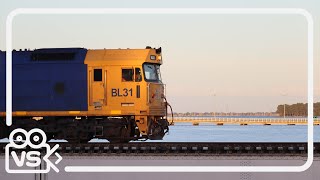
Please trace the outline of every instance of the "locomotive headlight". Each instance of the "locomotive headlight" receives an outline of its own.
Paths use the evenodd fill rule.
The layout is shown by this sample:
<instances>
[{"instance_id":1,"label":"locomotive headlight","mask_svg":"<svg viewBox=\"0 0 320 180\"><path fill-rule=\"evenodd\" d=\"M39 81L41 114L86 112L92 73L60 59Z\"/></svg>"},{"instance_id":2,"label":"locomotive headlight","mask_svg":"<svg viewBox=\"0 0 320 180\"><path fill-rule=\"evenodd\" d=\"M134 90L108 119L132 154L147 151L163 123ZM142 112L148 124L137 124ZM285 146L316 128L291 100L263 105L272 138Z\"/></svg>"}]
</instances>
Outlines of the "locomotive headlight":
<instances>
[{"instance_id":1,"label":"locomotive headlight","mask_svg":"<svg viewBox=\"0 0 320 180\"><path fill-rule=\"evenodd\" d=\"M160 54L158 57L158 60L160 60L160 62L162 58Z\"/></svg>"},{"instance_id":2,"label":"locomotive headlight","mask_svg":"<svg viewBox=\"0 0 320 180\"><path fill-rule=\"evenodd\" d=\"M150 55L150 59L152 60L156 60L156 56L154 55Z\"/></svg>"}]
</instances>

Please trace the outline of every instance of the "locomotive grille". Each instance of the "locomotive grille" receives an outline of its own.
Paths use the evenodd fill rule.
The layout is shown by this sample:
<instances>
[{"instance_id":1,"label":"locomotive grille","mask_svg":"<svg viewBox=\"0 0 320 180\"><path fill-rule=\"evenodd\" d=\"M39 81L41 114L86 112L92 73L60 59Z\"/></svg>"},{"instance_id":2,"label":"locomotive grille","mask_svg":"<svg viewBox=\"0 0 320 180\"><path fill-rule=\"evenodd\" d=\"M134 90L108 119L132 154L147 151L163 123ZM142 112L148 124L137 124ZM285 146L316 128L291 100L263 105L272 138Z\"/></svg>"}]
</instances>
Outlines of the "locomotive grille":
<instances>
[{"instance_id":1,"label":"locomotive grille","mask_svg":"<svg viewBox=\"0 0 320 180\"><path fill-rule=\"evenodd\" d=\"M150 107L150 115L159 115L164 116L165 114L165 107Z\"/></svg>"}]
</instances>

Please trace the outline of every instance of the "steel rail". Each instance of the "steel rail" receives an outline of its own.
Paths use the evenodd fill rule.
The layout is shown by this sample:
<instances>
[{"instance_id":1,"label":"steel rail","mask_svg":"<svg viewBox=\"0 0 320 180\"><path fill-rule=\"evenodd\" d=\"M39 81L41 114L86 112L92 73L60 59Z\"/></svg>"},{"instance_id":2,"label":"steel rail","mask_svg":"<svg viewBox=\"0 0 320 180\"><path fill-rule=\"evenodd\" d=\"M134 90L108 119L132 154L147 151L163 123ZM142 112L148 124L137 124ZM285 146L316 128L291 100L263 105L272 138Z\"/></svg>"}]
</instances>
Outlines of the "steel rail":
<instances>
[{"instance_id":1,"label":"steel rail","mask_svg":"<svg viewBox=\"0 0 320 180\"><path fill-rule=\"evenodd\" d=\"M257 156L307 156L307 148L308 146L306 142L214 142L216 143L210 142L133 142L131 143L122 144L100 143L88 143L80 144L58 143L60 145L58 152L62 154L82 156L95 155L101 155L105 156L112 155L149 155L172 156L180 156L178 155L187 156L223 156L227 155L248 156L248 155ZM315 156L320 156L320 143L314 143L314 152ZM0 155L5 153L5 149L6 143L0 143ZM24 149L16 149L17 151L28 150L32 150L28 147ZM48 143L53 147L56 143Z\"/></svg>"}]
</instances>

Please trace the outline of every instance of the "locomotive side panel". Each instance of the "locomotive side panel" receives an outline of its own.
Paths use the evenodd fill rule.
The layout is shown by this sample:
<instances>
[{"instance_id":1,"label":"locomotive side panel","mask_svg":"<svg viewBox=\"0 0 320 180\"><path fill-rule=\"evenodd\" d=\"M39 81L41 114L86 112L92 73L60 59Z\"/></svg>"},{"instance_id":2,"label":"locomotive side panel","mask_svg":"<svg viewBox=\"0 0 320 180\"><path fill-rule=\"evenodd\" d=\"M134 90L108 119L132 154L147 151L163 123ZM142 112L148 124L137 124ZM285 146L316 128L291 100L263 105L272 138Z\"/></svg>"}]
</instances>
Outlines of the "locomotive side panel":
<instances>
[{"instance_id":1,"label":"locomotive side panel","mask_svg":"<svg viewBox=\"0 0 320 180\"><path fill-rule=\"evenodd\" d=\"M125 50L115 49L113 50L88 50L85 62L88 66L88 87L89 91L88 94L89 110L88 114L102 114L106 116L125 116L138 115L142 114L147 115L147 111L148 109L146 99L146 84L142 78L142 66L151 51L148 49L135 49ZM101 96L100 99L95 97L94 92L101 92L102 95L104 90L104 96ZM98 83L94 79L94 71L103 73L96 73L103 77L97 77ZM136 77L140 73L140 78Z\"/></svg>"},{"instance_id":2,"label":"locomotive side panel","mask_svg":"<svg viewBox=\"0 0 320 180\"><path fill-rule=\"evenodd\" d=\"M87 110L86 91L86 66L79 64L35 64L31 65L15 65L13 69L13 110L16 111L74 111Z\"/></svg>"},{"instance_id":3,"label":"locomotive side panel","mask_svg":"<svg viewBox=\"0 0 320 180\"><path fill-rule=\"evenodd\" d=\"M63 50L51 49L50 50L32 51L13 51L13 111L87 111L87 80L87 68L85 64L83 64L85 53L84 49L67 49ZM0 60L2 64L0 68L1 77L0 82L1 87L0 94L0 111L5 112L5 57Z\"/></svg>"},{"instance_id":4,"label":"locomotive side panel","mask_svg":"<svg viewBox=\"0 0 320 180\"><path fill-rule=\"evenodd\" d=\"M110 78L109 82L108 91L108 99L111 105L109 108L110 113L112 114L135 115L139 115L140 111L146 108L146 103L142 104L141 102L145 102L141 95L137 98L137 86L144 86L140 81L136 81L134 77L134 70L139 66L135 65L128 66L127 64L122 66L109 66L110 75L115 74L114 78Z\"/></svg>"}]
</instances>

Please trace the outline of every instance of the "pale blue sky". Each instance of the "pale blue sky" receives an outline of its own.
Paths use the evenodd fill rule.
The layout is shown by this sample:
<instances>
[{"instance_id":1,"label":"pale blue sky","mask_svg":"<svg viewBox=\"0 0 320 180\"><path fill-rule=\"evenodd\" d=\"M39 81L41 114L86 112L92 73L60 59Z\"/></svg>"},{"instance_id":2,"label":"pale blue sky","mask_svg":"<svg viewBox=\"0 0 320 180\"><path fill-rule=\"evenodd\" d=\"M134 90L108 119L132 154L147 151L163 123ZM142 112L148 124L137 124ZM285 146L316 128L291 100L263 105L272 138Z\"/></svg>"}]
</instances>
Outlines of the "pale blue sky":
<instances>
[{"instance_id":1,"label":"pale blue sky","mask_svg":"<svg viewBox=\"0 0 320 180\"><path fill-rule=\"evenodd\" d=\"M176 112L195 111L234 111L238 112L259 111L274 111L278 103L284 103L306 102L307 62L307 34L306 21L302 16L294 15L151 15L46 15L40 16L24 15L18 17L14 20L13 43L14 48L21 49L27 48L62 47L109 48L143 48L148 45L155 47L163 46L163 59L162 74L164 81L167 85L167 95ZM288 7L305 8L314 16L315 26L315 101L319 100L319 33L320 3L313 1L241 1L231 0L227 1L157 1L103 1L74 1L57 1L53 3L38 1L16 1L0 2L0 49L5 50L5 17L12 10L19 7L150 7L210 7L214 8L225 7Z\"/></svg>"}]
</instances>

